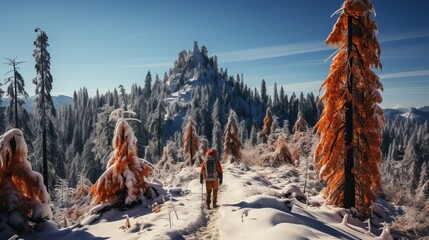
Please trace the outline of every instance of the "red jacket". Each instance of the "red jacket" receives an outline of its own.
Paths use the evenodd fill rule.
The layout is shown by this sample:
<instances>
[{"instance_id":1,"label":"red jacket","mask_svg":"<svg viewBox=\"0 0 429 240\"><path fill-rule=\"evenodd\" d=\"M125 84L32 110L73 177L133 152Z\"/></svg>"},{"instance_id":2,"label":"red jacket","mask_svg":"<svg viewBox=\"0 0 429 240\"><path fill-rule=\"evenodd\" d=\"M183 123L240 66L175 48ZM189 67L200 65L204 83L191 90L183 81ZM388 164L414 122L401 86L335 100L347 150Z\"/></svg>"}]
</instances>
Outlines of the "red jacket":
<instances>
[{"instance_id":1,"label":"red jacket","mask_svg":"<svg viewBox=\"0 0 429 240\"><path fill-rule=\"evenodd\" d=\"M216 155L217 155L215 151L213 150L208 150L206 154L206 159L209 156L214 156L216 159L217 165L217 169L218 175L221 179L222 178L223 172L222 167L219 160L218 160ZM203 161L200 172L201 175L203 175L205 171L205 161Z\"/></svg>"}]
</instances>

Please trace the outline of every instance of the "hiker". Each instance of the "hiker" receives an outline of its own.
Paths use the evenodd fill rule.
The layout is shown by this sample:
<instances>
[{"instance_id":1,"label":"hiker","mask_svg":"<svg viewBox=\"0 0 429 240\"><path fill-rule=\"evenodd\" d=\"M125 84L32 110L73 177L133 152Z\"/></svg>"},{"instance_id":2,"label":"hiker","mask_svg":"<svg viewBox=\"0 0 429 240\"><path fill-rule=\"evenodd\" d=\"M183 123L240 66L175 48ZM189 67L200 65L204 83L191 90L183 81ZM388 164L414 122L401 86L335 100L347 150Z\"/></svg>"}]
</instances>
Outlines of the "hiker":
<instances>
[{"instance_id":1,"label":"hiker","mask_svg":"<svg viewBox=\"0 0 429 240\"><path fill-rule=\"evenodd\" d=\"M200 174L200 182L202 185L205 178L206 190L207 194L206 199L207 209L210 209L211 194L213 190L213 208L218 208L217 201L217 196L219 185L222 185L223 179L223 173L222 168L220 162L217 157L217 154L215 150L208 150L206 153L205 159L202 164Z\"/></svg>"}]
</instances>

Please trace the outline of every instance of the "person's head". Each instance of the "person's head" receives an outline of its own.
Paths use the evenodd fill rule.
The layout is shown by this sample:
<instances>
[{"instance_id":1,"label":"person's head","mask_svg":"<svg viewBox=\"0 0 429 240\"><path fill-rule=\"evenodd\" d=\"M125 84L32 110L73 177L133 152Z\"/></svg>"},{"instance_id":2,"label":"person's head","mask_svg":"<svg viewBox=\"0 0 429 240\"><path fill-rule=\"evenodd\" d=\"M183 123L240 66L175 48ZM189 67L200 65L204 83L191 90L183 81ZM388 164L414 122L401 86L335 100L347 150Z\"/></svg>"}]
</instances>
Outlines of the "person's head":
<instances>
[{"instance_id":1,"label":"person's head","mask_svg":"<svg viewBox=\"0 0 429 240\"><path fill-rule=\"evenodd\" d=\"M206 157L210 156L217 157L217 152L213 149L211 149L206 152Z\"/></svg>"}]
</instances>

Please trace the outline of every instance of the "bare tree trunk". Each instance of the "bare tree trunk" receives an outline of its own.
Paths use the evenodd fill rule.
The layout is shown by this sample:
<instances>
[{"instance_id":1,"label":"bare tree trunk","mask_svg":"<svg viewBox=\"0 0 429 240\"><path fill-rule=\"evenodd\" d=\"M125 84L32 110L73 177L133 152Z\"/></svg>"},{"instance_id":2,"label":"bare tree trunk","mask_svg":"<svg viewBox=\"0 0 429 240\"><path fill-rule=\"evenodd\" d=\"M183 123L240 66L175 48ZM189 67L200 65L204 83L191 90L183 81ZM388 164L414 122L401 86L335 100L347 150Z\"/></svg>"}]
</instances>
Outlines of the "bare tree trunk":
<instances>
[{"instance_id":1,"label":"bare tree trunk","mask_svg":"<svg viewBox=\"0 0 429 240\"><path fill-rule=\"evenodd\" d=\"M19 128L18 119L18 105L17 98L18 100L17 93L17 83L16 70L16 66L15 62L13 62L14 78L14 101L15 117L15 128Z\"/></svg>"},{"instance_id":2,"label":"bare tree trunk","mask_svg":"<svg viewBox=\"0 0 429 240\"><path fill-rule=\"evenodd\" d=\"M355 182L354 175L352 171L354 164L354 147L353 134L354 130L353 115L354 106L353 105L353 100L346 102L345 144L346 151L345 168L344 196L344 201L343 203L345 208L350 209L351 207L355 207ZM348 50L349 64L348 81L347 86L349 91L353 99L353 73L352 75L353 58L350 57L353 47L353 33L352 16L348 16Z\"/></svg>"},{"instance_id":3,"label":"bare tree trunk","mask_svg":"<svg viewBox=\"0 0 429 240\"><path fill-rule=\"evenodd\" d=\"M44 69L44 61L43 50L44 52L42 38L41 40L41 54L40 58L41 62L41 80L42 82L41 87L41 91L42 113L42 126L43 130L42 137L42 142L43 162L43 173L44 183L46 187L48 192L49 192L48 179L48 173L47 152L47 146L46 125L46 119L45 98L45 90ZM41 35L42 37L42 33L41 31Z\"/></svg>"}]
</instances>

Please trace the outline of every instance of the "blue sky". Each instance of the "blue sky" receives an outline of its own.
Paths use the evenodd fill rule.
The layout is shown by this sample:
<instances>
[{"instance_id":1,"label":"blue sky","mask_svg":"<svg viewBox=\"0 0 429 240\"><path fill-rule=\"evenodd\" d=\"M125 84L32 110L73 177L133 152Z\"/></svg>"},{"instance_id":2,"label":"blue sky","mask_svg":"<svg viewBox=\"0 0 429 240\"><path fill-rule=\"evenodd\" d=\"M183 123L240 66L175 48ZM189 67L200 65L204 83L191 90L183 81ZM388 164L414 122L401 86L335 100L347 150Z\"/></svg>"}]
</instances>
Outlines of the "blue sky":
<instances>
[{"instance_id":1,"label":"blue sky","mask_svg":"<svg viewBox=\"0 0 429 240\"><path fill-rule=\"evenodd\" d=\"M260 88L261 80L265 79L269 88L276 82L284 87L287 93L312 91L318 94L319 87L328 74L330 62L324 60L336 50L323 45L338 16L331 16L341 5L343 1L331 1L309 0L305 1L273 0L212 1L182 0L178 1L104 0L79 1L53 0L33 1L16 0L0 2L0 57L16 58L26 62L20 65L20 71L26 81L27 93L34 95L34 86L31 81L35 75L33 52L36 35L34 28L39 27L46 32L49 38L51 61L51 72L54 79L52 95L72 95L73 91L85 86L92 95L98 88L101 93L123 84L128 91L133 83L142 85L148 69L154 76L157 72L161 77L172 66L180 51L191 49L193 41L206 46L210 55L217 55L219 67L227 68L230 75L243 74L245 83L252 88ZM379 27L382 55L383 71L377 71L384 85L382 107L401 107L429 105L429 14L429 0L372 0L377 12L376 21ZM0 76L6 74L10 69L9 65L0 64Z\"/></svg>"}]
</instances>

